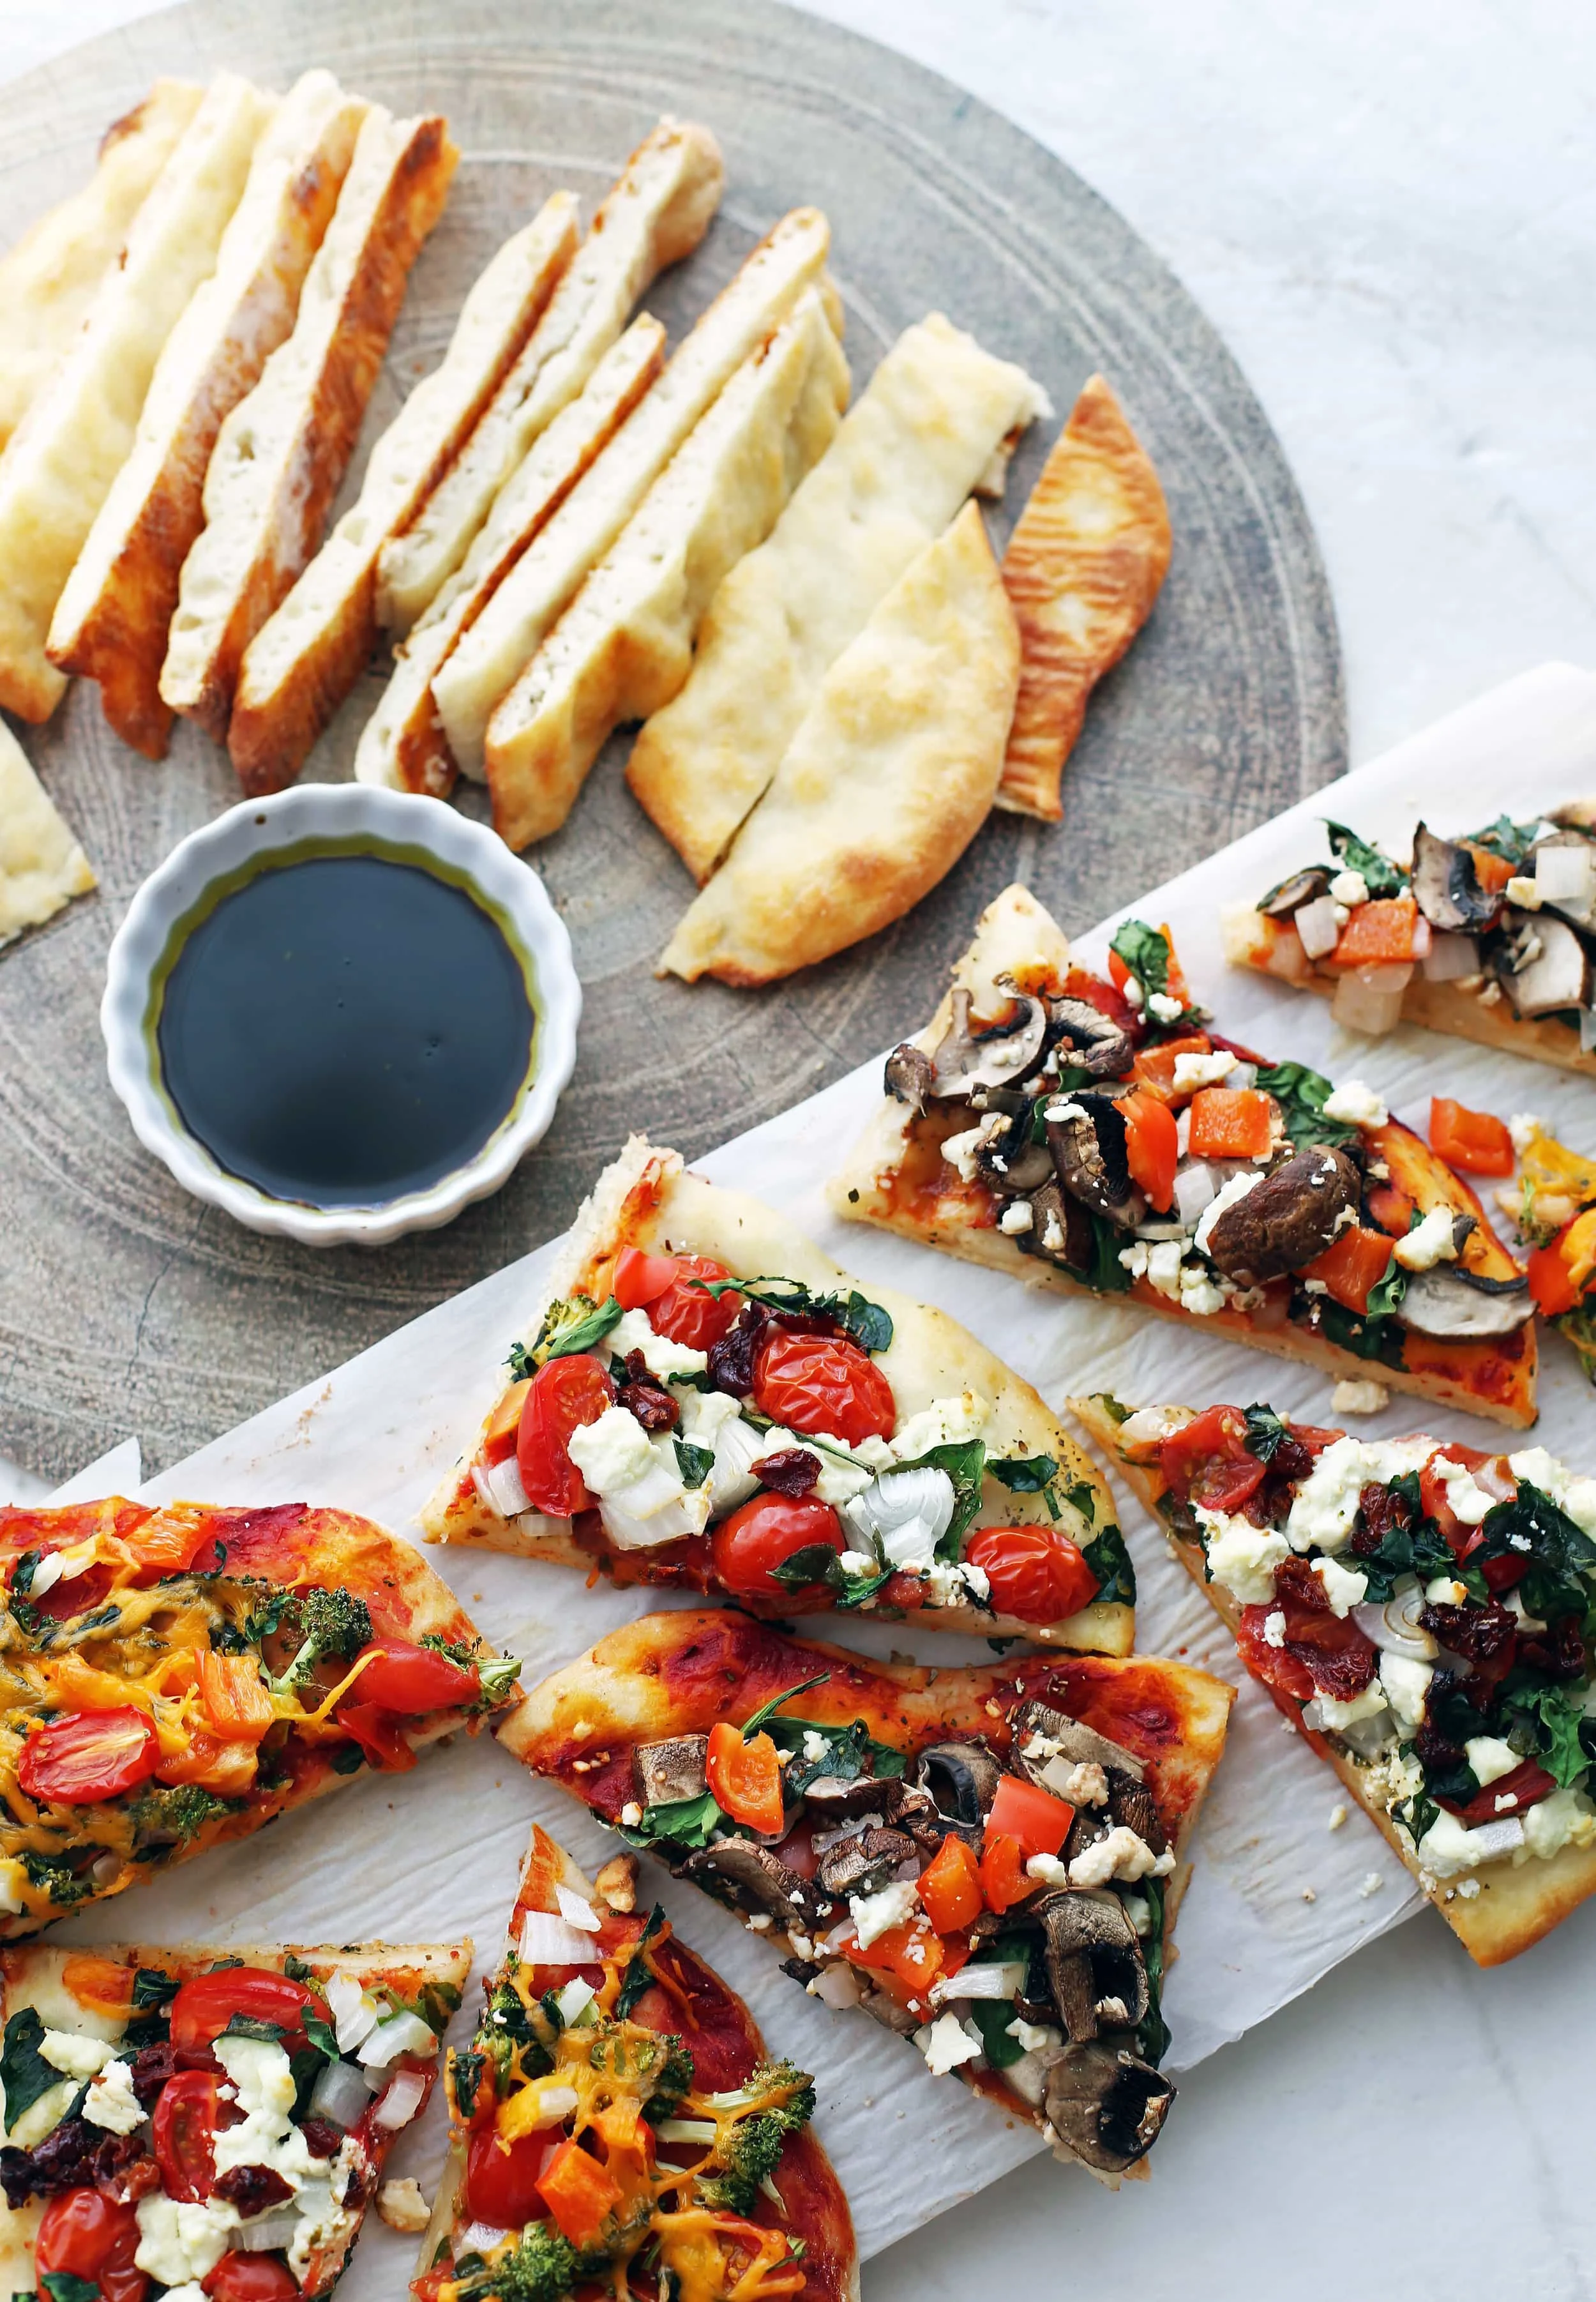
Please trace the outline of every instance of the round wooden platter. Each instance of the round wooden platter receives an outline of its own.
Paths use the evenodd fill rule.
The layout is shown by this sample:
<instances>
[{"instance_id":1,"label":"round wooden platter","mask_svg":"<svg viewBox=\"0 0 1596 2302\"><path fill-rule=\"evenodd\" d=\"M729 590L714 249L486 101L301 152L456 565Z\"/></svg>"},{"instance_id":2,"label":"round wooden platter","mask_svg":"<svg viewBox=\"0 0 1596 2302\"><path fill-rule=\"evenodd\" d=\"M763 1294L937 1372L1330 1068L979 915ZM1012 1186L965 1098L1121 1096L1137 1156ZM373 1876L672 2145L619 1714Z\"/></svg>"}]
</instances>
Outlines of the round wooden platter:
<instances>
[{"instance_id":1,"label":"round wooden platter","mask_svg":"<svg viewBox=\"0 0 1596 2302\"><path fill-rule=\"evenodd\" d=\"M560 184L593 204L659 113L703 119L723 142L729 176L724 206L702 249L649 298L676 340L782 212L811 202L828 214L856 393L900 329L935 307L1045 382L1062 419L1088 374L1100 367L1121 395L1167 488L1176 541L1172 571L1150 626L1097 694L1067 777L1062 827L995 814L944 886L894 930L764 994L655 980L651 967L691 890L685 872L623 788L624 738L600 762L566 828L531 856L571 927L586 1000L578 1069L550 1134L501 1193L447 1228L373 1252L316 1253L253 1235L187 1197L136 1141L106 1081L97 1015L107 944L136 887L181 836L238 799L227 759L183 725L164 765L150 766L106 734L94 688L80 683L27 747L100 873L100 891L0 957L0 1453L63 1476L113 1438L136 1432L155 1468L557 1231L630 1127L695 1155L812 1092L924 1019L982 903L1021 877L1076 931L1344 769L1344 714L1332 607L1309 525L1276 441L1234 362L1180 286L1115 213L1037 144L953 86L868 42L760 0L198 0L88 46L8 89L0 179L0 242L84 177L99 133L163 71L202 78L226 65L281 88L313 62L399 112L443 111L465 155L444 218L417 265L368 424L368 440L441 352L468 283L492 249ZM382 675L374 666L310 762L310 777L343 778ZM1021 449L991 528L1000 546L1057 427L1040 424Z\"/></svg>"}]
</instances>

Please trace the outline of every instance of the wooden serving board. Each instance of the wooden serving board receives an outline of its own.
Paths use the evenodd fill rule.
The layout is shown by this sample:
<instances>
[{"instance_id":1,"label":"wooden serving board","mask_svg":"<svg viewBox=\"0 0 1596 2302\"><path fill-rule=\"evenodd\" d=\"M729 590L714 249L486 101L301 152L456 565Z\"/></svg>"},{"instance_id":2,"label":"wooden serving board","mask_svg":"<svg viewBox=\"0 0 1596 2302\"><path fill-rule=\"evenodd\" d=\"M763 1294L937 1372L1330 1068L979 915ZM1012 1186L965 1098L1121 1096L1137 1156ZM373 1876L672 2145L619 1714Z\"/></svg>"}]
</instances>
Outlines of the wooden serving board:
<instances>
[{"instance_id":1,"label":"wooden serving board","mask_svg":"<svg viewBox=\"0 0 1596 2302\"><path fill-rule=\"evenodd\" d=\"M1078 928L1300 798L1346 767L1342 693L1332 608L1310 527L1279 447L1235 363L1175 280L1112 210L1040 146L946 82L865 41L762 0L197 0L78 51L10 88L0 171L0 241L84 177L99 133L164 71L201 78L227 64L281 88L313 62L399 111L443 110L465 155L444 219L418 264L370 419L373 434L441 352L468 283L491 250L559 184L593 204L660 112L706 120L726 148L728 193L705 247L648 299L676 339L783 211L810 202L828 213L856 392L900 328L935 307L1045 382L1062 416L1094 367L1109 375L1157 463L1172 505L1175 559L1153 623L1097 696L1069 774L1062 828L995 815L946 883L895 930L764 995L653 979L652 965L691 890L685 872L624 792L614 744L561 834L531 856L571 927L586 1000L577 1071L550 1134L502 1192L448 1228L376 1251L316 1252L250 1234L186 1196L136 1141L106 1082L97 1016L107 945L136 887L181 836L238 799L227 759L187 726L155 768L106 735L94 689L80 685L27 748L99 870L101 892L0 958L0 1452L59 1476L122 1434L138 1432L152 1469L178 1457L558 1231L632 1126L696 1154L827 1085L925 1012L981 903L1018 876ZM341 779L382 679L374 667L307 770ZM1000 544L1057 427L1038 424L1018 457L993 532Z\"/></svg>"}]
</instances>

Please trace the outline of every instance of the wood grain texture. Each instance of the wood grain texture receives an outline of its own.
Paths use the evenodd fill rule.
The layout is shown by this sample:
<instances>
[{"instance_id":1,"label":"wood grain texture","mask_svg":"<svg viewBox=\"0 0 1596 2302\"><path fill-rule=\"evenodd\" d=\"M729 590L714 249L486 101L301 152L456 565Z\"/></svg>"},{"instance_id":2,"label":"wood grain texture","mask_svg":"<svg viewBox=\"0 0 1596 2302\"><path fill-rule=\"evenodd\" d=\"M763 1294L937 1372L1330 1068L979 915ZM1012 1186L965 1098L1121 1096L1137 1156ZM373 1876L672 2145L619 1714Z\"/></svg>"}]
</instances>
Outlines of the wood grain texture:
<instances>
[{"instance_id":1,"label":"wood grain texture","mask_svg":"<svg viewBox=\"0 0 1596 2302\"><path fill-rule=\"evenodd\" d=\"M561 183L592 208L661 111L705 121L727 152L728 195L702 249L648 298L676 341L767 229L796 201L827 211L856 392L900 328L935 307L1042 380L1063 411L1094 369L1107 375L1161 473L1177 542L1173 567L1147 629L1096 693L1071 762L1071 820L1062 834L1016 816L995 816L936 894L895 929L766 994L653 980L651 970L693 887L620 784L623 736L597 767L568 822L535 861L572 931L587 1001L577 1071L549 1135L502 1192L445 1229L378 1251L320 1253L247 1233L186 1196L135 1141L106 1081L97 1015L107 945L135 889L180 837L237 798L227 757L185 727L159 769L139 760L105 731L92 690L77 690L27 747L99 871L103 889L0 958L0 1452L59 1476L119 1436L137 1432L157 1468L559 1229L632 1126L696 1154L818 1088L910 1027L995 893L1022 878L1074 932L1344 769L1346 730L1332 609L1306 513L1265 419L1234 363L1182 289L1113 211L1041 147L944 80L850 35L760 0L396 1L376 13L354 0L192 0L16 84L0 166L0 241L87 176L99 134L164 72L202 78L224 64L282 87L312 60L399 113L441 109L466 155L442 220L417 264L351 473L412 386L441 357L467 283L497 245ZM382 678L365 676L308 764L311 777L344 779ZM1057 429L1040 424L1021 447L991 533L1000 550Z\"/></svg>"}]
</instances>

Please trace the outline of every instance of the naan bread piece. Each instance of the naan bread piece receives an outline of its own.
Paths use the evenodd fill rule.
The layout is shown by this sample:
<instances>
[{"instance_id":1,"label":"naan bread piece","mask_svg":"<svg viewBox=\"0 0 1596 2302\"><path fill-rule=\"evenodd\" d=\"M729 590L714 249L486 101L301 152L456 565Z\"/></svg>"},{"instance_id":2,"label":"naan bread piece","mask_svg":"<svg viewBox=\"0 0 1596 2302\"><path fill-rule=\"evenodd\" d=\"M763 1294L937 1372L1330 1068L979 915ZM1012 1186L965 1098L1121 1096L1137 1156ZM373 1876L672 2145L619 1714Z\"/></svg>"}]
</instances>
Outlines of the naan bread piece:
<instances>
[{"instance_id":1,"label":"naan bread piece","mask_svg":"<svg viewBox=\"0 0 1596 2302\"><path fill-rule=\"evenodd\" d=\"M502 382L473 433L407 530L386 542L378 560L378 621L400 634L408 631L465 559L506 486L547 425L583 389L626 323L627 315L660 271L685 257L699 245L718 207L724 182L724 165L717 141L706 127L663 120L630 157L621 176L597 211L588 235L528 343Z\"/></svg>"},{"instance_id":2,"label":"naan bread piece","mask_svg":"<svg viewBox=\"0 0 1596 2302\"><path fill-rule=\"evenodd\" d=\"M604 561L593 572L489 723L486 760L496 829L517 849L560 828L603 744L618 725L643 718L677 691L689 672L693 640L712 593L732 565L766 536L794 487L829 446L847 401L849 371L818 291L811 289L777 332L738 370L661 475Z\"/></svg>"},{"instance_id":3,"label":"naan bread piece","mask_svg":"<svg viewBox=\"0 0 1596 2302\"><path fill-rule=\"evenodd\" d=\"M391 788L448 795L458 773L441 725L433 693L433 678L465 630L475 621L505 573L545 525L658 377L664 363L665 329L656 319L643 314L603 357L582 392L548 425L499 498L460 567L448 578L399 649L386 690L358 742L354 769L358 780Z\"/></svg>"},{"instance_id":4,"label":"naan bread piece","mask_svg":"<svg viewBox=\"0 0 1596 2302\"><path fill-rule=\"evenodd\" d=\"M944 537L924 549L883 600L859 636L830 668L761 801L738 834L726 862L684 916L656 971L755 986L829 957L903 915L952 869L992 807L1019 676L1019 636L977 506L970 503Z\"/></svg>"},{"instance_id":5,"label":"naan bread piece","mask_svg":"<svg viewBox=\"0 0 1596 2302\"><path fill-rule=\"evenodd\" d=\"M254 149L273 111L271 100L237 74L223 73L212 84L134 220L122 263L107 273L73 349L33 404L0 461L0 705L33 722L51 716L67 680L45 652L54 609L110 487L132 447L147 389L164 345L194 290L213 272L223 234L243 191Z\"/></svg>"},{"instance_id":6,"label":"naan bread piece","mask_svg":"<svg viewBox=\"0 0 1596 2302\"><path fill-rule=\"evenodd\" d=\"M795 493L768 542L733 569L710 605L691 675L680 694L642 731L626 771L632 791L702 885L772 777L828 670L915 557L949 525L1002 441L1046 407L1045 394L1020 368L993 357L937 313L904 332L880 363L827 454Z\"/></svg>"},{"instance_id":7,"label":"naan bread piece","mask_svg":"<svg viewBox=\"0 0 1596 2302\"><path fill-rule=\"evenodd\" d=\"M164 756L174 714L158 689L182 563L204 524L202 495L210 457L223 419L256 382L268 355L290 334L305 279L332 216L367 107L344 92L330 71L307 72L285 98L256 148L246 189L223 236L214 272L196 290L162 352L144 405L132 452L117 475L55 610L46 649L57 668L97 680L107 722L126 742L153 760Z\"/></svg>"},{"instance_id":8,"label":"naan bread piece","mask_svg":"<svg viewBox=\"0 0 1596 2302\"><path fill-rule=\"evenodd\" d=\"M318 545L327 513L348 468L418 249L436 220L455 161L444 122L436 116L397 122L384 108L373 105L361 129L334 214L303 288L293 332L269 357L258 382L223 424L204 482L204 528L184 561L159 689L164 703L225 743L239 670L246 649L286 594Z\"/></svg>"},{"instance_id":9,"label":"naan bread piece","mask_svg":"<svg viewBox=\"0 0 1596 2302\"><path fill-rule=\"evenodd\" d=\"M1166 504L1157 475L1106 381L1097 374L1088 379L1012 534L1002 572L1019 619L1023 651L1021 688L996 804L1046 820L1061 819L1060 784L1063 764L1080 732L1091 688L1122 658L1152 610L1168 567L1172 542Z\"/></svg>"},{"instance_id":10,"label":"naan bread piece","mask_svg":"<svg viewBox=\"0 0 1596 2302\"><path fill-rule=\"evenodd\" d=\"M434 678L433 690L449 748L459 769L480 780L484 773L486 728L494 710L594 566L609 550L657 478L721 389L821 274L829 243L829 225L817 210L798 208L777 223L679 347L662 376L545 531L508 572Z\"/></svg>"},{"instance_id":11,"label":"naan bread piece","mask_svg":"<svg viewBox=\"0 0 1596 2302\"><path fill-rule=\"evenodd\" d=\"M4 339L0 344L0 449L11 438L35 397L66 356L110 267L122 253L135 215L203 98L204 88L191 82L161 78L140 105L112 125L100 144L97 171L87 185L40 217L0 262L0 310L5 314Z\"/></svg>"},{"instance_id":12,"label":"naan bread piece","mask_svg":"<svg viewBox=\"0 0 1596 2302\"><path fill-rule=\"evenodd\" d=\"M11 730L0 720L0 946L53 916L74 896L91 891L98 882L86 855L45 792L32 767Z\"/></svg>"}]
</instances>

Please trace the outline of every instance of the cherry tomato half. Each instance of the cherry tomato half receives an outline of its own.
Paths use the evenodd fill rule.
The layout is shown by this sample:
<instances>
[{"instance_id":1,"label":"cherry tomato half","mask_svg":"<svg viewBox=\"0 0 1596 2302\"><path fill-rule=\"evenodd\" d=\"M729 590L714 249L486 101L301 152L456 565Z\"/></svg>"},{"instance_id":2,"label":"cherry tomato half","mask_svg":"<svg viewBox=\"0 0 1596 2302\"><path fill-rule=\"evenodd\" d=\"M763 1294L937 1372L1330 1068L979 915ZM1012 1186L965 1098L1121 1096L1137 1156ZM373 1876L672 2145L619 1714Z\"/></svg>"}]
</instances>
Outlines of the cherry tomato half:
<instances>
[{"instance_id":1,"label":"cherry tomato half","mask_svg":"<svg viewBox=\"0 0 1596 2302\"><path fill-rule=\"evenodd\" d=\"M195 2069L179 2071L164 2086L153 2113L153 2144L166 2195L181 2202L200 2202L210 2197L215 2182L214 2138L218 2119L218 2080L213 2071Z\"/></svg>"},{"instance_id":2,"label":"cherry tomato half","mask_svg":"<svg viewBox=\"0 0 1596 2302\"><path fill-rule=\"evenodd\" d=\"M851 1447L870 1437L891 1438L897 1409L889 1381L865 1353L844 1339L794 1332L779 1327L772 1331L760 1350L755 1367L754 1400L760 1412L796 1432L837 1436Z\"/></svg>"},{"instance_id":3,"label":"cherry tomato half","mask_svg":"<svg viewBox=\"0 0 1596 2302\"><path fill-rule=\"evenodd\" d=\"M159 1743L149 1718L130 1704L103 1710L73 1712L53 1719L28 1743L19 1763L18 1780L28 1796L46 1802L88 1803L114 1798L150 1777L159 1757Z\"/></svg>"},{"instance_id":4,"label":"cherry tomato half","mask_svg":"<svg viewBox=\"0 0 1596 2302\"><path fill-rule=\"evenodd\" d=\"M476 2130L468 2147L465 2202L471 2219L501 2229L516 2229L538 2217L545 2211L537 2186L550 2147L550 2137L534 2132L516 2139L507 2151L500 2147L491 2125Z\"/></svg>"},{"instance_id":5,"label":"cherry tomato half","mask_svg":"<svg viewBox=\"0 0 1596 2302\"><path fill-rule=\"evenodd\" d=\"M372 1765L381 1771L399 1772L412 1770L416 1763L415 1751L401 1734L399 1716L376 1705L352 1701L340 1704L334 1714L340 1726L356 1742Z\"/></svg>"},{"instance_id":6,"label":"cherry tomato half","mask_svg":"<svg viewBox=\"0 0 1596 2302\"><path fill-rule=\"evenodd\" d=\"M1246 1448L1246 1417L1239 1408L1220 1405L1205 1411L1162 1441L1159 1462L1171 1488L1182 1499L1216 1511L1235 1512L1263 1483L1266 1466Z\"/></svg>"},{"instance_id":7,"label":"cherry tomato half","mask_svg":"<svg viewBox=\"0 0 1596 2302\"><path fill-rule=\"evenodd\" d=\"M711 1538L712 1560L718 1579L735 1597L792 1603L802 1594L790 1590L777 1579L774 1570L799 1550L819 1544L839 1555L846 1547L839 1517L834 1509L810 1498L787 1498L773 1492L757 1494L718 1525Z\"/></svg>"},{"instance_id":8,"label":"cherry tomato half","mask_svg":"<svg viewBox=\"0 0 1596 2302\"><path fill-rule=\"evenodd\" d=\"M1037 1525L979 1528L965 1542L964 1560L987 1575L992 1602L997 1610L1030 1624L1063 1621L1096 1600L1099 1579L1078 1546L1060 1532Z\"/></svg>"},{"instance_id":9,"label":"cherry tomato half","mask_svg":"<svg viewBox=\"0 0 1596 2302\"><path fill-rule=\"evenodd\" d=\"M743 1299L733 1291L716 1298L701 1282L722 1282L733 1276L725 1265L711 1258L694 1256L654 1256L627 1247L617 1260L614 1283L615 1296L624 1309L644 1307L655 1332L685 1347L706 1350L733 1327Z\"/></svg>"},{"instance_id":10,"label":"cherry tomato half","mask_svg":"<svg viewBox=\"0 0 1596 2302\"><path fill-rule=\"evenodd\" d=\"M45 2207L34 2245L35 2269L41 2274L52 2272L73 2274L97 2286L103 2302L144 2302L150 2281L133 2263L141 2235L133 2205L113 2202L94 2189L71 2189L51 2198Z\"/></svg>"},{"instance_id":11,"label":"cherry tomato half","mask_svg":"<svg viewBox=\"0 0 1596 2302\"><path fill-rule=\"evenodd\" d=\"M462 1666L433 1649L396 1639L382 1639L363 1650L356 1663L368 1657L352 1690L360 1701L406 1716L474 1702L481 1693L481 1676L475 1666Z\"/></svg>"},{"instance_id":12,"label":"cherry tomato half","mask_svg":"<svg viewBox=\"0 0 1596 2302\"><path fill-rule=\"evenodd\" d=\"M282 2258L274 2253L251 2253L233 2251L224 2255L212 2272L199 2281L206 2294L213 2298L213 2302L299 2302L302 2289Z\"/></svg>"},{"instance_id":13,"label":"cherry tomato half","mask_svg":"<svg viewBox=\"0 0 1596 2302\"><path fill-rule=\"evenodd\" d=\"M236 2012L279 2025L287 2034L300 2032L306 2011L323 2012L322 2002L303 1985L265 1967L239 1966L195 1976L181 1987L171 2003L171 2042L180 2052L208 2047Z\"/></svg>"},{"instance_id":14,"label":"cherry tomato half","mask_svg":"<svg viewBox=\"0 0 1596 2302\"><path fill-rule=\"evenodd\" d=\"M549 1360L533 1379L522 1407L516 1455L531 1506L550 1516L571 1517L589 1506L588 1491L568 1452L567 1441L575 1430L597 1421L615 1400L614 1384L595 1359L580 1353Z\"/></svg>"}]
</instances>

